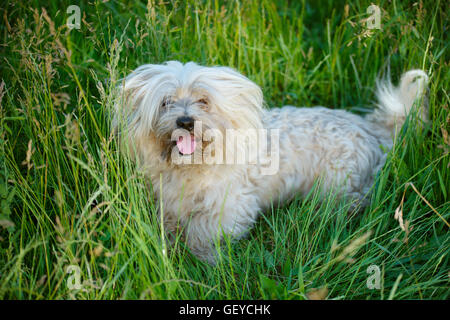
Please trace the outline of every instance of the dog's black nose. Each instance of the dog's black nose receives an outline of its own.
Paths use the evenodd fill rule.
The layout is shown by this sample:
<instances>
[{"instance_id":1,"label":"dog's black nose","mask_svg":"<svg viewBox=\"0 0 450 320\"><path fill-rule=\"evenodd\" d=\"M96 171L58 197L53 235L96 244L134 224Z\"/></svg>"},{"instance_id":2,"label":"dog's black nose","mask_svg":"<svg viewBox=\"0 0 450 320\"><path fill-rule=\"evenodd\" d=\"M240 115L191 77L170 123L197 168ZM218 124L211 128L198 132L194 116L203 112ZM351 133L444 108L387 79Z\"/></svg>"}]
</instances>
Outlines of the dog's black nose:
<instances>
[{"instance_id":1,"label":"dog's black nose","mask_svg":"<svg viewBox=\"0 0 450 320\"><path fill-rule=\"evenodd\" d=\"M194 128L194 120L192 117L186 116L181 116L183 117L179 117L176 121L177 126L179 127L190 131L191 130Z\"/></svg>"}]
</instances>

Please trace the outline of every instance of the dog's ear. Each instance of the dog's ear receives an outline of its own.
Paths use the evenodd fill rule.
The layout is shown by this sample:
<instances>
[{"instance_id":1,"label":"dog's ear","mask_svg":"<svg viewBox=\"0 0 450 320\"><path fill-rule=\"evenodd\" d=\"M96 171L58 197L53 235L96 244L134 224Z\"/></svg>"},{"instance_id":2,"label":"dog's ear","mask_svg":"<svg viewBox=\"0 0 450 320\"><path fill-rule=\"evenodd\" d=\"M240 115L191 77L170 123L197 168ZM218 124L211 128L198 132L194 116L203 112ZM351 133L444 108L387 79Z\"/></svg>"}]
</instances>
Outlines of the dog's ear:
<instances>
[{"instance_id":1,"label":"dog's ear","mask_svg":"<svg viewBox=\"0 0 450 320\"><path fill-rule=\"evenodd\" d=\"M126 77L120 80L117 87L112 120L112 128L116 134L121 136L125 134L135 134L139 124L141 122L140 113L141 105L145 95L143 91L145 86L144 77L144 72L138 68ZM146 69L151 69L151 65L143 66Z\"/></svg>"},{"instance_id":2,"label":"dog's ear","mask_svg":"<svg viewBox=\"0 0 450 320\"><path fill-rule=\"evenodd\" d=\"M120 133L125 130L134 137L142 137L148 135L154 128L162 105L167 95L174 88L174 70L182 68L182 63L175 61L170 61L163 65L148 64L140 66L125 78L121 80L118 86L117 95L115 102L114 114L112 122L112 126L115 131Z\"/></svg>"},{"instance_id":3,"label":"dog's ear","mask_svg":"<svg viewBox=\"0 0 450 320\"><path fill-rule=\"evenodd\" d=\"M221 111L227 119L232 119L235 126L240 129L257 129L262 128L262 124L261 117L263 109L263 96L261 88L255 83L232 68L226 67L214 67L208 68L210 85L215 87L216 92L219 92L222 99L218 106Z\"/></svg>"}]
</instances>

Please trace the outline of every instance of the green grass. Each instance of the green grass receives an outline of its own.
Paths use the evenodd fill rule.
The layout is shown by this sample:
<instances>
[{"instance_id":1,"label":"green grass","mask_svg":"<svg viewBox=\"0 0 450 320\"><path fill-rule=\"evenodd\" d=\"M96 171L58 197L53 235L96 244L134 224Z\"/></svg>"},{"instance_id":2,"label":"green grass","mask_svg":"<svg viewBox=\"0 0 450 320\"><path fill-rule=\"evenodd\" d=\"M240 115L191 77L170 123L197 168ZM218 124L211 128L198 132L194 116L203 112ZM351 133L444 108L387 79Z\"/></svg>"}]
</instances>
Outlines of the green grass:
<instances>
[{"instance_id":1,"label":"green grass","mask_svg":"<svg viewBox=\"0 0 450 320\"><path fill-rule=\"evenodd\" d=\"M277 1L202 1L153 3L106 1L93 0L80 5L83 18L80 30L68 30L65 24L70 1L7 1L1 4L1 77L4 82L1 92L0 118L0 299L262 299L305 299L314 288L323 288L329 299L449 299L450 141L449 77L448 33L449 11L445 1L381 1L376 3L382 8L381 29L368 32L362 20L371 1ZM142 63L161 63L167 60L194 61L202 64L232 66L262 87L268 108L289 104L300 106L324 105L360 113L373 108L375 78L389 65L395 82L401 73L411 68L424 68L430 75L430 122L423 129L407 122L374 186L370 206L357 216L348 218L348 204L331 196L320 204L316 192L270 212L264 212L247 239L223 246L221 259L215 268L198 260L179 242L168 251L163 251L162 230L156 215L158 205L145 185L145 178L117 150L116 142L110 132L108 114L117 81ZM65 272L70 265L79 266L83 290L70 290L67 285L71 273ZM381 272L381 290L367 288L369 265L377 265ZM402 231L394 217L395 210L400 207L408 224L408 232Z\"/></svg>"}]
</instances>

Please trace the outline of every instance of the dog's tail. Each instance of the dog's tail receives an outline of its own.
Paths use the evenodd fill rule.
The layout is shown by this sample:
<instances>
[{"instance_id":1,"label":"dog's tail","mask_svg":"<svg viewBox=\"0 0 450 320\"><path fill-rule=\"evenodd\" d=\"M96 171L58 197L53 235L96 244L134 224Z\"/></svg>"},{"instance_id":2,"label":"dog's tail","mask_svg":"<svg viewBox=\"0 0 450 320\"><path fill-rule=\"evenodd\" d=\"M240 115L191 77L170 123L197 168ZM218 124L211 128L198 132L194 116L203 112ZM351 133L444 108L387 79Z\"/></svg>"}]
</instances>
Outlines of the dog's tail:
<instances>
[{"instance_id":1,"label":"dog's tail","mask_svg":"<svg viewBox=\"0 0 450 320\"><path fill-rule=\"evenodd\" d=\"M411 70L403 74L398 87L393 86L390 80L381 80L377 81L377 86L376 95L378 102L377 107L373 113L368 115L367 119L386 128L395 136L399 131L416 102L419 106L417 110L419 118L424 121L428 121L428 111L427 100L425 94L428 82L428 76L424 71L416 69L417 70Z\"/></svg>"}]
</instances>

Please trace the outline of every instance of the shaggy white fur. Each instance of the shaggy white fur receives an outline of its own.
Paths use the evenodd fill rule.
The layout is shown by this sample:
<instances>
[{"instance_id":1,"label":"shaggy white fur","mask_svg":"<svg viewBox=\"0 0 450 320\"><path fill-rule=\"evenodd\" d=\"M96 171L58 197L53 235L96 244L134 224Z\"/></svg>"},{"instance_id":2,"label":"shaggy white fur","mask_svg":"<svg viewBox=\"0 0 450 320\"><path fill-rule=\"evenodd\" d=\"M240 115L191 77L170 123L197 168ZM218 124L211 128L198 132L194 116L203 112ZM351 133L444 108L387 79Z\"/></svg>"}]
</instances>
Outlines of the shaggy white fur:
<instances>
[{"instance_id":1,"label":"shaggy white fur","mask_svg":"<svg viewBox=\"0 0 450 320\"><path fill-rule=\"evenodd\" d=\"M300 108L288 106L282 108L264 109L261 89L246 77L229 67L204 67L191 62L186 64L171 61L161 65L143 65L126 77L120 87L122 94L116 104L113 126L125 138L123 142L133 147L137 161L149 176L158 199L162 200L164 225L171 234L182 228L183 238L193 253L213 264L216 258L213 240L221 238L224 233L235 238L243 237L256 220L259 212L268 209L272 203L289 201L295 194L307 194L317 179L321 178L325 193L340 185L341 194L361 204L372 185L375 173L384 165L386 153L393 146L393 138L405 120L416 99L422 97L428 81L427 75L422 70L412 70L403 75L397 88L388 81L378 82L377 96L379 104L375 111L364 118L342 110L333 110L322 107ZM224 163L227 156L234 159L249 148L265 144L270 148L272 154L268 154L265 148L257 148L257 163L252 162L250 155L246 163ZM231 129L240 132L265 129L276 134L263 136L248 134L234 146L229 140L223 139ZM264 175L263 170L276 154L277 171ZM420 108L423 121L427 119L426 104ZM174 135L178 128L189 132L179 135ZM202 153L207 151L214 156L212 161ZM216 141L204 132L215 132Z\"/></svg>"}]
</instances>

